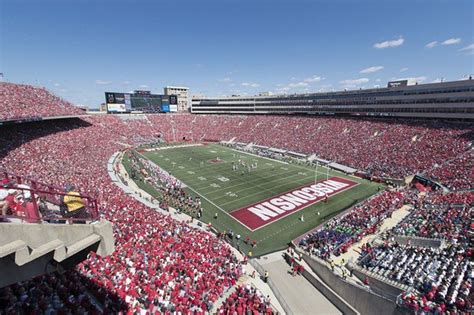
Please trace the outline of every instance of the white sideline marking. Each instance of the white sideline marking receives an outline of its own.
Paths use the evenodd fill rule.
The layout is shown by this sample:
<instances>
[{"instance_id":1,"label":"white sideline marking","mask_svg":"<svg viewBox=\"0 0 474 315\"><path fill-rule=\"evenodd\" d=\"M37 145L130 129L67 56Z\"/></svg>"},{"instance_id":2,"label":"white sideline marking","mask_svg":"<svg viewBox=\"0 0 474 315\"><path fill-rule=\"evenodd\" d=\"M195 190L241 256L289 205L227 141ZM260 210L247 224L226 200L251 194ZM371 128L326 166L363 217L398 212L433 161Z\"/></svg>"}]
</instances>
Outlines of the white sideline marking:
<instances>
[{"instance_id":1,"label":"white sideline marking","mask_svg":"<svg viewBox=\"0 0 474 315\"><path fill-rule=\"evenodd\" d=\"M237 150L238 149L229 148L232 150L241 154L244 154L257 157L260 158L270 160L270 161L279 163L287 165L289 163L282 161L281 161L274 159L269 158L246 152Z\"/></svg>"},{"instance_id":2,"label":"white sideline marking","mask_svg":"<svg viewBox=\"0 0 474 315\"><path fill-rule=\"evenodd\" d=\"M146 149L144 150L148 152L153 151L157 151L170 149L186 147L201 146L203 145L200 143L196 143L194 144L186 144L170 146L159 147L157 148Z\"/></svg>"},{"instance_id":3,"label":"white sideline marking","mask_svg":"<svg viewBox=\"0 0 474 315\"><path fill-rule=\"evenodd\" d=\"M211 204L228 216L240 224L240 221L239 221L223 209L213 202L206 197L189 186L181 180L179 180L184 186L185 187L189 189L201 197L206 200ZM142 154L138 152L142 157L150 161L150 162L158 167L159 167L158 165L146 157Z\"/></svg>"}]
</instances>

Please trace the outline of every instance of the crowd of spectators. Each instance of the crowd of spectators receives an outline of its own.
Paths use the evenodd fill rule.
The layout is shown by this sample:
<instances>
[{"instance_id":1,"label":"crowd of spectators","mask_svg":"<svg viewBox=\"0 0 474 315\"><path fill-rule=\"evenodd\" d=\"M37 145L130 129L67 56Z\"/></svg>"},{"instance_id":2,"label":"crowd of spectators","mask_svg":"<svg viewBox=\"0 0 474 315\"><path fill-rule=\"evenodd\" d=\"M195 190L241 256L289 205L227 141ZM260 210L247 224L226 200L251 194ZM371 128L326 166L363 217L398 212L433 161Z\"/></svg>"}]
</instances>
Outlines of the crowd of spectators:
<instances>
[{"instance_id":1,"label":"crowd of spectators","mask_svg":"<svg viewBox=\"0 0 474 315\"><path fill-rule=\"evenodd\" d=\"M126 307L120 299L109 292L89 281L84 281L83 276L76 272L69 272L65 273L37 277L33 280L19 283L0 289L0 312L7 314L65 314L69 313L84 314L115 313ZM97 304L97 300L101 300L101 305ZM90 297L92 293L95 297Z\"/></svg>"},{"instance_id":2,"label":"crowd of spectators","mask_svg":"<svg viewBox=\"0 0 474 315\"><path fill-rule=\"evenodd\" d=\"M165 139L176 141L183 139L195 141L212 140L233 140L238 142L249 143L284 149L307 154L315 154L321 158L347 165L366 172L371 176L378 177L401 178L410 174L423 173L445 184L450 188L459 190L472 188L472 148L473 134L472 125L454 122L426 121L407 122L390 119L356 119L325 117L271 116L176 115L165 117L153 114L148 120L159 126Z\"/></svg>"},{"instance_id":3,"label":"crowd of spectators","mask_svg":"<svg viewBox=\"0 0 474 315\"><path fill-rule=\"evenodd\" d=\"M408 215L392 229L391 233L397 235L444 239L448 241L453 241L465 244L469 244L471 224L473 213L472 205L474 201L474 193L470 192L460 193L451 193L447 194L440 192L433 192L416 200L414 207Z\"/></svg>"},{"instance_id":4,"label":"crowd of spectators","mask_svg":"<svg viewBox=\"0 0 474 315\"><path fill-rule=\"evenodd\" d=\"M125 304L115 304L133 311L194 311L199 314L208 311L226 289L234 285L241 272L240 264L227 245L217 238L205 232L174 220L169 216L148 208L124 193L109 180L106 166L109 158L113 153L131 145L126 135L132 133L115 117L88 117L83 120L71 119L51 124L29 123L27 128L23 125L3 126L0 141L0 167L23 176L33 177L43 182L59 185L72 184L80 191L98 198L102 215L113 223L117 249L111 256L104 258L93 255L79 266L78 270L91 282L104 287L110 294L118 296ZM6 302L5 308L18 307L18 300L13 304ZM56 311L69 305L54 305ZM23 302L20 306L27 310L29 306ZM55 276L45 276L46 281Z\"/></svg>"},{"instance_id":5,"label":"crowd of spectators","mask_svg":"<svg viewBox=\"0 0 474 315\"><path fill-rule=\"evenodd\" d=\"M311 255L315 255L324 259L329 259L332 253L337 256L342 253L346 252L348 247L357 242L366 235L375 233L386 217L390 217L392 212L398 209L407 203L411 203L414 197L412 192L404 190L400 191L385 191L376 196L357 205L343 215L332 219L326 223L319 229L306 235L300 240L299 245Z\"/></svg>"},{"instance_id":6,"label":"crowd of spectators","mask_svg":"<svg viewBox=\"0 0 474 315\"><path fill-rule=\"evenodd\" d=\"M263 145L308 154L315 154L324 159L340 163L367 172L370 176L398 178L417 173L423 173L446 184L450 189L463 190L473 188L473 151L471 147L474 133L471 124L459 122L423 121L410 122L391 119L356 119L328 117L278 116L200 115L179 114L175 115L139 115L137 119L115 119L117 125L125 125L125 130L132 130L126 137L134 137L143 141L157 140L178 141L230 140ZM0 95L4 95L0 112L0 120L5 119L81 114L81 110L69 103L55 96L44 89L30 86L6 83L0 83Z\"/></svg>"},{"instance_id":7,"label":"crowd of spectators","mask_svg":"<svg viewBox=\"0 0 474 315\"><path fill-rule=\"evenodd\" d=\"M446 162L439 166L427 171L426 174L432 179L441 181L443 183L452 191L467 190L473 189L474 185L473 183L474 175L474 148L471 148L463 154L458 155L452 160Z\"/></svg>"},{"instance_id":8,"label":"crowd of spectators","mask_svg":"<svg viewBox=\"0 0 474 315\"><path fill-rule=\"evenodd\" d=\"M265 297L260 291L251 285L248 284L244 286L237 286L236 291L231 294L218 309L217 314L231 315L256 314L266 314L268 315L275 314L271 306L271 302L269 296Z\"/></svg>"},{"instance_id":9,"label":"crowd of spectators","mask_svg":"<svg viewBox=\"0 0 474 315\"><path fill-rule=\"evenodd\" d=\"M0 168L62 187L70 183L79 191L97 198L102 216L113 223L117 249L112 256L102 258L93 254L76 269L89 280L79 278L72 282L73 272L68 272L62 277L51 275L42 277L43 287L34 280L2 289L1 306L13 313L21 309L26 312L33 307L60 310L75 310L69 300L80 302L80 312L102 307L117 310L175 312L192 310L199 314L209 311L220 295L235 283L241 272L240 264L227 245L217 238L146 207L125 194L110 181L106 167L108 159L113 153L136 145L134 139L150 141L192 141L235 140L311 154L367 171L370 175L397 178L424 171L454 190L472 189L472 153L466 153L472 141L472 126L461 123L448 123L429 121L410 123L392 120L363 120L328 117L268 116L177 115L143 115L142 119L124 120L116 116L102 116L63 120L45 124L40 122L0 127ZM414 203L414 195L407 191L386 191L355 207L345 215L331 220L321 229L306 236L299 244L309 252L323 258L342 252L365 235L375 232L385 218L405 203ZM430 254L439 255L440 264L452 268L438 272L432 282L441 279L441 285L423 287L430 292L435 288L433 300L440 306L462 309L465 289L471 253L459 247L452 247L447 253L429 253L413 249L386 248L395 257L415 257L421 261ZM0 120L78 114L80 110L40 88L0 82L1 107ZM439 209L453 209L450 204L472 202L472 193L428 196ZM67 297L61 292L78 292L82 285L100 296L108 295L104 305L95 306L86 295L70 293ZM458 225L455 215L442 211L444 225ZM246 292L242 300L235 299L228 306L255 304ZM42 301L41 296L47 300L32 307L33 302ZM451 276L451 269L456 270L455 276ZM415 277L420 274L414 269ZM426 220L422 211L421 219Z\"/></svg>"},{"instance_id":10,"label":"crowd of spectators","mask_svg":"<svg viewBox=\"0 0 474 315\"><path fill-rule=\"evenodd\" d=\"M236 137L235 141L250 142L271 147L282 148L301 153L315 154L324 159L336 162L369 172L372 176L401 178L406 175L421 172L463 154L468 148L472 140L472 126L460 123L444 123L437 121L423 121L412 123L404 121L377 119L371 120L321 117L299 117L277 116L268 117L254 116L242 116L242 121L235 132L230 128L230 134L223 139ZM224 123L216 131L228 129L228 125ZM452 180L441 176L440 180ZM461 164L469 161L460 161Z\"/></svg>"},{"instance_id":11,"label":"crowd of spectators","mask_svg":"<svg viewBox=\"0 0 474 315\"><path fill-rule=\"evenodd\" d=\"M451 245L446 248L426 248L400 245L396 243L388 243L371 246L368 244L362 247L362 253L358 264L366 269L417 290L418 294L410 294L402 296L403 303L414 311L423 311L427 313L434 313L439 310L441 315L446 311L451 311L457 314L468 313L471 308L472 294L471 294L473 274L472 263L472 249L467 249L461 245Z\"/></svg>"},{"instance_id":12,"label":"crowd of spectators","mask_svg":"<svg viewBox=\"0 0 474 315\"><path fill-rule=\"evenodd\" d=\"M48 91L44 88L35 87L28 85L24 85L0 82L0 121L5 120L28 120L43 117L82 115L84 111L70 103L56 96Z\"/></svg>"}]
</instances>

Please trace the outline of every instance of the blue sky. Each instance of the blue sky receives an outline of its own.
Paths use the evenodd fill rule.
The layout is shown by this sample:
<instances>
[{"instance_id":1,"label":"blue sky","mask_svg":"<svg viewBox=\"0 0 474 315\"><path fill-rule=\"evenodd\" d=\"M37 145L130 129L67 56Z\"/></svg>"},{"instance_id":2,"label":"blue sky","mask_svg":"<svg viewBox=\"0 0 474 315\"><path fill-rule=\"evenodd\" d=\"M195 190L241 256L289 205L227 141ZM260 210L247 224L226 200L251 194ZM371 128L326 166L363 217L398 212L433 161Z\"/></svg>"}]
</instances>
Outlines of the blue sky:
<instances>
[{"instance_id":1,"label":"blue sky","mask_svg":"<svg viewBox=\"0 0 474 315\"><path fill-rule=\"evenodd\" d=\"M357 1L353 0L311 1L246 1L242 0L200 1L102 1L74 0L50 1L0 0L0 70L7 81L40 85L75 103L96 107L104 100L104 91L130 91L136 89L146 89L160 94L164 85L184 85L190 87L192 93L210 96L255 94L264 91L276 93L291 93L364 88L383 86L391 79L409 78L424 83L440 80L456 80L474 72L474 1L439 0Z\"/></svg>"}]
</instances>

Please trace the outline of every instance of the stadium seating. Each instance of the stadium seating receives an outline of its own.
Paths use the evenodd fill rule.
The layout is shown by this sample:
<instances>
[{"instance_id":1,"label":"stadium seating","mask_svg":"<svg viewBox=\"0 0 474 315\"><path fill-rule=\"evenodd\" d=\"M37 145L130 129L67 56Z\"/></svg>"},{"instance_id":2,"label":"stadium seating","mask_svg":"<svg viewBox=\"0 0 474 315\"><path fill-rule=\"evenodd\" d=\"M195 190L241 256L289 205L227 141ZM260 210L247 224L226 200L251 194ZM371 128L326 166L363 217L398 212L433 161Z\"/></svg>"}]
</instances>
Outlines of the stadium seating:
<instances>
[{"instance_id":1,"label":"stadium seating","mask_svg":"<svg viewBox=\"0 0 474 315\"><path fill-rule=\"evenodd\" d=\"M237 287L236 291L232 293L220 307L217 312L219 314L269 314L267 315L275 314L271 307L269 298L264 296L259 290L249 285Z\"/></svg>"},{"instance_id":2,"label":"stadium seating","mask_svg":"<svg viewBox=\"0 0 474 315\"><path fill-rule=\"evenodd\" d=\"M404 292L401 297L402 303L413 311L423 311L427 313L443 313L447 311L455 313L466 313L470 308L473 269L471 263L473 254L472 247L472 205L474 201L474 196L473 192L455 193L446 193L435 191L414 200L414 207L410 213L389 232L389 237L384 244L364 244L358 264L370 271L392 280L416 289L416 291ZM390 235L398 235L442 239L448 245L440 247L418 247L407 245L398 245Z\"/></svg>"},{"instance_id":3,"label":"stadium seating","mask_svg":"<svg viewBox=\"0 0 474 315\"><path fill-rule=\"evenodd\" d=\"M462 245L453 245L445 249L423 248L408 246L402 246L395 243L372 246L367 246L363 248L362 258L358 263L365 268L371 271L400 283L413 287L421 293L421 297L414 294L407 299L403 297L407 306L416 311L422 310L428 313L438 310L448 310L455 313L468 311L471 306L468 301L472 285L472 267L470 263L472 259L472 250L466 250Z\"/></svg>"},{"instance_id":4,"label":"stadium seating","mask_svg":"<svg viewBox=\"0 0 474 315\"><path fill-rule=\"evenodd\" d=\"M50 93L46 89L32 86L0 82L0 121L5 120L29 120L44 117L81 115L85 112L72 104Z\"/></svg>"},{"instance_id":5,"label":"stadium seating","mask_svg":"<svg viewBox=\"0 0 474 315\"><path fill-rule=\"evenodd\" d=\"M12 313L31 310L31 302L46 296L50 299L37 305L43 310L89 310L92 314L97 307L86 297L74 293L64 298L62 291L78 292L69 287L71 282L86 286L95 296L104 297L104 306L113 310L184 311L193 310L197 313L208 311L226 289L234 285L240 274L240 264L227 246L217 238L148 208L129 197L111 183L105 165L112 154L128 147L160 139L171 141L212 141L232 139L312 154L366 171L373 176L401 178L414 173L423 173L441 182L451 189L460 191L474 188L472 172L472 127L466 124L423 121L410 123L386 119L369 120L328 117L194 115L180 114L176 115L144 115L139 119L124 120L116 116L87 117L80 119L59 120L49 124L37 123L3 126L0 135L0 168L60 186L71 183L79 190L98 199L101 215L115 224L116 252L106 259L93 255L76 269L85 279L70 271L62 277L48 276L41 278L47 285L43 287L35 280L0 290L0 306ZM417 198L410 190L384 192L356 206L344 216L331 220L321 229L306 236L301 245L314 254L324 258L341 252L365 235L377 230L384 218L405 203L417 204ZM428 197L433 206L416 208L412 215L396 227L399 234L424 236L434 232L446 239L460 233L458 227L466 229L469 207L452 207L456 204L469 205L473 202L472 193L435 194ZM14 84L0 83L1 99L0 120L81 114L80 110L40 88ZM258 294L241 287L231 301L225 301L224 312L241 304L260 309L266 302L255 298ZM398 257L438 255L452 259L454 247L448 252L426 252L413 248L389 247L380 249L381 253ZM465 291L457 280L448 281L443 277L449 294L445 294L446 305L458 303L451 293L456 289L459 297ZM464 280L468 270L463 269L470 254L466 252L460 254L457 270L463 270ZM427 220L435 215L443 216L438 223ZM379 260L371 260L367 267L379 267ZM70 300L79 301L82 308L71 306ZM409 295L406 302L415 301L419 301ZM434 294L445 291L440 286ZM437 308L442 304L436 299ZM420 274L413 270L415 278Z\"/></svg>"},{"instance_id":6,"label":"stadium seating","mask_svg":"<svg viewBox=\"0 0 474 315\"><path fill-rule=\"evenodd\" d=\"M209 140L228 140L232 138L242 142L248 142L310 154L315 153L322 158L350 166L367 172L372 176L402 178L407 175L426 172L428 176L440 181L452 189L471 189L474 182L462 174L472 174L473 149L469 146L473 139L472 126L462 123L450 123L434 121L411 122L383 119L356 119L321 117L275 116L243 116L183 115L142 115L144 119L104 119L104 121L131 131L128 135L144 140L160 136L169 141L179 141L183 139L196 141ZM0 120L15 119L30 119L44 117L81 114L83 111L43 89L30 86L6 83L0 83L0 94L4 95L0 112Z\"/></svg>"},{"instance_id":7,"label":"stadium seating","mask_svg":"<svg viewBox=\"0 0 474 315\"><path fill-rule=\"evenodd\" d=\"M134 310L156 308L162 310L186 310L193 309L200 313L209 309L223 291L233 285L240 274L241 269L239 263L226 244L205 232L191 228L185 223L180 223L147 207L127 196L117 187L110 182L105 165L112 153L124 148L116 139L121 139L121 133L132 132L122 126L116 117L88 118L89 124L81 120L63 121L53 125L36 123L27 129L20 125L11 126L2 133L2 143L8 143L0 148L1 166L23 175L33 176L47 182L54 182L60 185L69 183L90 194L98 197L102 214L113 223L115 228L116 250L113 255L104 259L94 255L80 266L79 271L93 282L101 283L112 293L124 300L129 308ZM8 303L7 308L16 306Z\"/></svg>"},{"instance_id":8,"label":"stadium seating","mask_svg":"<svg viewBox=\"0 0 474 315\"><path fill-rule=\"evenodd\" d=\"M428 197L417 200L415 207L407 217L406 217L393 228L392 233L397 235L444 239L448 241L455 241L459 243L468 244L469 240L469 231L473 214L472 210L470 206L474 201L474 192L444 194L437 192L433 192Z\"/></svg>"},{"instance_id":9,"label":"stadium seating","mask_svg":"<svg viewBox=\"0 0 474 315\"><path fill-rule=\"evenodd\" d=\"M350 166L368 172L370 176L399 178L416 173L424 173L454 189L461 190L473 188L473 181L461 174L472 174L472 150L470 146L473 140L472 125L461 123L451 123L432 121L411 122L383 119L372 120L322 117L262 116L175 115L171 116L151 115L147 118L154 125L159 126L164 138L170 141L186 139L195 141L210 140L228 140L234 138L238 142L252 143L310 154L316 153L321 158Z\"/></svg>"},{"instance_id":10,"label":"stadium seating","mask_svg":"<svg viewBox=\"0 0 474 315\"><path fill-rule=\"evenodd\" d=\"M345 252L350 245L358 241L366 235L375 233L385 218L389 217L393 211L398 209L404 204L410 202L412 195L407 191L384 191L384 192L368 200L361 203L340 217L333 218L316 231L309 233L300 241L299 245L306 251L311 254L327 260L331 254L338 255Z\"/></svg>"},{"instance_id":11,"label":"stadium seating","mask_svg":"<svg viewBox=\"0 0 474 315\"><path fill-rule=\"evenodd\" d=\"M473 185L474 171L474 149L470 148L467 152L458 156L452 160L448 161L443 165L434 169L427 171L427 175L432 178L438 180L446 185L449 189L454 190L467 190L472 189Z\"/></svg>"},{"instance_id":12,"label":"stadium seating","mask_svg":"<svg viewBox=\"0 0 474 315\"><path fill-rule=\"evenodd\" d=\"M86 313L91 314L97 314L106 310L110 313L114 313L127 308L119 298L111 294L102 288L89 281L83 281L83 276L76 272L70 272L66 273L39 277L27 282L20 283L4 288L0 289L0 310L5 314L64 314L73 313L82 314ZM101 301L101 307L88 295L86 290L96 298Z\"/></svg>"}]
</instances>

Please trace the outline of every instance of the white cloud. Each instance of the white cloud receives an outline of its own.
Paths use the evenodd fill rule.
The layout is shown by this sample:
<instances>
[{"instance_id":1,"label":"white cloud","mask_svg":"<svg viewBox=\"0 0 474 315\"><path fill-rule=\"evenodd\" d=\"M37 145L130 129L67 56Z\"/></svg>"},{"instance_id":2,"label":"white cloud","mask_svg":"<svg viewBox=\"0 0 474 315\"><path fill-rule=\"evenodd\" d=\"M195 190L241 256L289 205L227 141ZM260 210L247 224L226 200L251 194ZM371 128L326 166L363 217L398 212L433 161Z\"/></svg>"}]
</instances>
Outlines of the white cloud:
<instances>
[{"instance_id":1,"label":"white cloud","mask_svg":"<svg viewBox=\"0 0 474 315\"><path fill-rule=\"evenodd\" d=\"M145 84L143 84L138 87L140 88L148 88L149 86Z\"/></svg>"},{"instance_id":2,"label":"white cloud","mask_svg":"<svg viewBox=\"0 0 474 315\"><path fill-rule=\"evenodd\" d=\"M374 81L379 82L381 82L381 80L382 79L378 78Z\"/></svg>"},{"instance_id":3,"label":"white cloud","mask_svg":"<svg viewBox=\"0 0 474 315\"><path fill-rule=\"evenodd\" d=\"M111 84L111 81L97 80L94 82L98 85L106 85Z\"/></svg>"},{"instance_id":4,"label":"white cloud","mask_svg":"<svg viewBox=\"0 0 474 315\"><path fill-rule=\"evenodd\" d=\"M461 40L460 38L451 38L449 39L448 39L442 42L441 45L453 45L458 44L462 41Z\"/></svg>"},{"instance_id":5,"label":"white cloud","mask_svg":"<svg viewBox=\"0 0 474 315\"><path fill-rule=\"evenodd\" d=\"M367 68L360 71L361 74L373 73L381 70L385 68L382 66L373 66L368 68Z\"/></svg>"},{"instance_id":6,"label":"white cloud","mask_svg":"<svg viewBox=\"0 0 474 315\"><path fill-rule=\"evenodd\" d=\"M122 85L128 85L132 82L128 81L124 81L123 80Z\"/></svg>"},{"instance_id":7,"label":"white cloud","mask_svg":"<svg viewBox=\"0 0 474 315\"><path fill-rule=\"evenodd\" d=\"M231 78L227 77L224 78L219 80L219 82L230 82L233 80Z\"/></svg>"},{"instance_id":8,"label":"white cloud","mask_svg":"<svg viewBox=\"0 0 474 315\"><path fill-rule=\"evenodd\" d=\"M319 82L325 79L326 78L319 76L315 75L311 75L313 76L304 79L304 80L296 82L292 82L285 85L286 84L276 84L277 89L275 91L278 93L285 93L291 90L298 90L304 92L308 92L309 90L308 88L312 82L313 83ZM297 80L296 76L289 79L293 81Z\"/></svg>"},{"instance_id":9,"label":"white cloud","mask_svg":"<svg viewBox=\"0 0 474 315\"><path fill-rule=\"evenodd\" d=\"M339 83L346 86L356 86L369 82L369 79L367 78L361 78L359 79L349 79L340 81Z\"/></svg>"},{"instance_id":10,"label":"white cloud","mask_svg":"<svg viewBox=\"0 0 474 315\"><path fill-rule=\"evenodd\" d=\"M430 49L434 47L438 44L438 41L433 41L425 45L425 47Z\"/></svg>"},{"instance_id":11,"label":"white cloud","mask_svg":"<svg viewBox=\"0 0 474 315\"><path fill-rule=\"evenodd\" d=\"M437 78L434 80L430 82L433 83L438 83L442 82L442 79L441 78Z\"/></svg>"},{"instance_id":12,"label":"white cloud","mask_svg":"<svg viewBox=\"0 0 474 315\"><path fill-rule=\"evenodd\" d=\"M261 85L257 83L253 83L243 82L245 83L240 84L245 87L250 87L255 88L260 86Z\"/></svg>"},{"instance_id":13,"label":"white cloud","mask_svg":"<svg viewBox=\"0 0 474 315\"><path fill-rule=\"evenodd\" d=\"M328 92L332 90L335 90L333 89L331 84L327 84L325 85L321 85L319 90L317 91L320 92Z\"/></svg>"},{"instance_id":14,"label":"white cloud","mask_svg":"<svg viewBox=\"0 0 474 315\"><path fill-rule=\"evenodd\" d=\"M379 49L383 49L388 48L401 46L404 42L404 38L402 37L400 37L400 38L392 40L384 41L379 43L375 43L373 46L374 48Z\"/></svg>"},{"instance_id":15,"label":"white cloud","mask_svg":"<svg viewBox=\"0 0 474 315\"><path fill-rule=\"evenodd\" d=\"M55 87L59 87L61 85L59 83L55 83L53 84Z\"/></svg>"},{"instance_id":16,"label":"white cloud","mask_svg":"<svg viewBox=\"0 0 474 315\"><path fill-rule=\"evenodd\" d=\"M474 43L472 44L471 44L463 48L458 50L458 51L462 52L466 52L468 54L474 54Z\"/></svg>"},{"instance_id":17,"label":"white cloud","mask_svg":"<svg viewBox=\"0 0 474 315\"><path fill-rule=\"evenodd\" d=\"M284 87L282 88L277 89L277 90L279 93L284 92L282 93L287 92L291 89L288 87Z\"/></svg>"},{"instance_id":18,"label":"white cloud","mask_svg":"<svg viewBox=\"0 0 474 315\"><path fill-rule=\"evenodd\" d=\"M309 85L307 82L305 82L301 81L303 82L291 83L287 86L291 88L305 87Z\"/></svg>"},{"instance_id":19,"label":"white cloud","mask_svg":"<svg viewBox=\"0 0 474 315\"><path fill-rule=\"evenodd\" d=\"M319 76L314 75L308 78L304 79L304 82L309 82L307 83L312 82L310 83L315 82L319 82L325 78L322 78Z\"/></svg>"},{"instance_id":20,"label":"white cloud","mask_svg":"<svg viewBox=\"0 0 474 315\"><path fill-rule=\"evenodd\" d=\"M401 68L400 71L400 72L404 72L408 70L410 68L407 67L403 67L405 68Z\"/></svg>"}]
</instances>

